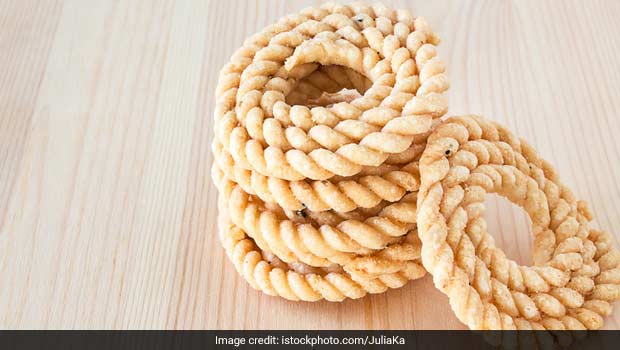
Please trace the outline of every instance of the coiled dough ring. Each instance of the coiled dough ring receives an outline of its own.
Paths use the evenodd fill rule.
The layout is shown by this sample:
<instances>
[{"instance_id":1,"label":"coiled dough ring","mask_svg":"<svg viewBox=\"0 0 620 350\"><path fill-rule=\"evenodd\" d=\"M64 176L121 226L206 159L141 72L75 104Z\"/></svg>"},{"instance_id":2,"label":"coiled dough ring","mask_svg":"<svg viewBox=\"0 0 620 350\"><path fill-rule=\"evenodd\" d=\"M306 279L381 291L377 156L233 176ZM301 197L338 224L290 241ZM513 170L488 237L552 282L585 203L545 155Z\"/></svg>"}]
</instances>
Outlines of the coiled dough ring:
<instances>
[{"instance_id":1,"label":"coiled dough ring","mask_svg":"<svg viewBox=\"0 0 620 350\"><path fill-rule=\"evenodd\" d=\"M399 288L408 281L423 276L425 271L419 262L420 244L415 231L410 232L405 239L403 244L395 245L359 260L359 265L390 264L398 258L407 265L394 273L366 273L351 271L346 271L339 267L317 268L299 262L285 263L274 254L260 248L255 242L243 229L231 222L225 207L220 201L218 218L219 236L229 258L240 275L244 277L252 287L269 295L282 297L289 300L317 301L323 299L330 301L341 301L346 298L356 299L364 296L368 293L383 293L389 288ZM406 259L413 262L406 263Z\"/></svg>"},{"instance_id":2,"label":"coiled dough ring","mask_svg":"<svg viewBox=\"0 0 620 350\"><path fill-rule=\"evenodd\" d=\"M325 4L284 18L248 39L221 71L216 92L213 178L219 190L222 216L220 235L232 260L252 286L270 294L296 300L342 300L399 287L425 273L420 262L420 247L416 227L416 194L419 187L418 161L429 132L447 110L445 65L436 55L437 38L423 19L401 10L396 11L383 6Z\"/></svg>"},{"instance_id":3,"label":"coiled dough ring","mask_svg":"<svg viewBox=\"0 0 620 350\"><path fill-rule=\"evenodd\" d=\"M405 11L394 11L382 5L368 6L362 4L346 5L325 4L321 7L303 10L300 14L287 16L248 39L221 71L217 89L215 156L222 170L249 193L287 209L319 211L329 210L350 211L358 207L371 208L384 200L395 202L408 191L418 190L407 164L420 142L419 136L430 130L433 120L442 116L447 110L445 92L448 87L444 64L436 55L435 43L439 41L422 18L415 18ZM344 88L354 88L364 95L354 99L325 106L300 104L320 98L322 93L334 93ZM332 180L346 178L336 184Z\"/></svg>"},{"instance_id":4,"label":"coiled dough ring","mask_svg":"<svg viewBox=\"0 0 620 350\"><path fill-rule=\"evenodd\" d=\"M589 228L590 214L584 202L576 200L570 189L563 185L551 165L539 157L533 148L500 125L476 116L451 118L435 129L428 139L427 147L420 160L421 186L418 196L418 228L422 246L422 259L424 266L433 277L435 286L447 295L458 319L473 329L599 329L603 324L603 317L611 312L610 303L620 298L620 253L612 247L610 234ZM525 209L531 219L534 233L533 266L522 266L507 258L501 249L496 247L483 218L485 193L497 193Z\"/></svg>"}]
</instances>

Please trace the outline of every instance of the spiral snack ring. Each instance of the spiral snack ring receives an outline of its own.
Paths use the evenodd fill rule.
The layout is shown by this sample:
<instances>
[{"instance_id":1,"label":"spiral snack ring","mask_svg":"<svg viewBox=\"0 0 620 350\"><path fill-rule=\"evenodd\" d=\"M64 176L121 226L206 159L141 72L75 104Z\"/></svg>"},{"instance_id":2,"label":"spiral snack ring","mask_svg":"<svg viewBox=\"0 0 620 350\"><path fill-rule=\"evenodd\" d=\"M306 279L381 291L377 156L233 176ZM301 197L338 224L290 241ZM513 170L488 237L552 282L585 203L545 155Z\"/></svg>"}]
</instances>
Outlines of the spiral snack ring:
<instances>
[{"instance_id":1,"label":"spiral snack ring","mask_svg":"<svg viewBox=\"0 0 620 350\"><path fill-rule=\"evenodd\" d=\"M278 296L291 300L317 301L323 299L330 301L340 301L346 298L356 299L364 296L368 293L382 293L389 287L399 287L410 279L420 277L426 273L419 263L419 243L417 239L417 232L411 232L406 239L410 241L409 246L416 250L410 258L417 261L406 274L385 274L374 278L370 277L353 276L349 273L339 268L317 268L301 263L285 263L275 255L260 249L244 230L232 223L228 217L227 211L220 201L219 218L218 222L220 238L228 256L235 266L240 275L244 277L252 287L269 295ZM391 259L390 255L394 256L402 254L397 250L401 250L408 245L399 245L379 252L373 256L368 257L374 263Z\"/></svg>"},{"instance_id":2,"label":"spiral snack ring","mask_svg":"<svg viewBox=\"0 0 620 350\"><path fill-rule=\"evenodd\" d=\"M420 160L421 186L418 196L418 226L422 247L422 259L424 266L433 276L435 286L447 295L458 318L472 329L599 329L603 323L603 317L611 312L610 303L620 298L620 253L613 248L610 234L588 228L590 216L584 202L576 201L570 190L561 183L554 169L527 144L520 140L504 127L479 117L452 117L435 129L428 139L427 147ZM498 193L526 210L532 222L534 235L533 254L533 266L522 266L507 258L501 249L496 247L483 218L485 193Z\"/></svg>"},{"instance_id":3,"label":"spiral snack ring","mask_svg":"<svg viewBox=\"0 0 620 350\"><path fill-rule=\"evenodd\" d=\"M284 18L248 39L221 71L216 94L213 177L220 193L222 215L220 236L231 258L241 273L255 288L293 300L342 300L399 287L425 273L420 262L420 245L416 229L416 193L419 187L418 161L430 130L447 110L445 95L448 85L442 61L436 55L437 38L423 19L412 17L407 11L396 11L383 6L325 4Z\"/></svg>"},{"instance_id":4,"label":"spiral snack ring","mask_svg":"<svg viewBox=\"0 0 620 350\"><path fill-rule=\"evenodd\" d=\"M359 207L370 208L385 200L392 202L399 200L406 192L418 189L407 166L421 135L430 130L433 120L446 113L447 103L444 92L448 89L444 63L436 56L435 44L438 40L422 18L413 18L407 11L395 11L382 6L324 4L321 8L304 9L300 14L287 16L247 40L221 71L217 90L215 154L220 168L248 193L286 209L320 211L328 210L349 211ZM363 96L327 106L306 104L328 94L351 88L355 89ZM334 178L347 180L335 184Z\"/></svg>"}]
</instances>

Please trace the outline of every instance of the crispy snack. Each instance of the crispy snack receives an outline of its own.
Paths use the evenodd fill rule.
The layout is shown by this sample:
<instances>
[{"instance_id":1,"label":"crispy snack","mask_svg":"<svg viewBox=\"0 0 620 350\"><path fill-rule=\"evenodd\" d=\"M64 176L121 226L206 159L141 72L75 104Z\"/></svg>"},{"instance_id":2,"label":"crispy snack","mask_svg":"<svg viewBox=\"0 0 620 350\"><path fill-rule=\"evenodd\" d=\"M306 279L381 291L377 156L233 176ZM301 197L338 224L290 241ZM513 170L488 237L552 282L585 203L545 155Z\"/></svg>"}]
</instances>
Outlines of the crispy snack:
<instances>
[{"instance_id":1,"label":"crispy snack","mask_svg":"<svg viewBox=\"0 0 620 350\"><path fill-rule=\"evenodd\" d=\"M445 66L435 53L438 40L424 20L404 11L396 11L383 6L323 4L320 8L310 8L284 18L248 39L221 71L216 94L213 177L220 193L222 219L220 234L231 259L251 285L267 293L295 300L344 300L399 287L425 273L420 263L420 245L416 231L416 195L419 185L418 161L430 130L447 110Z\"/></svg>"},{"instance_id":2,"label":"crispy snack","mask_svg":"<svg viewBox=\"0 0 620 350\"><path fill-rule=\"evenodd\" d=\"M590 214L584 202L576 200L570 189L563 185L551 165L537 155L534 149L502 126L480 117L468 116L451 118L435 129L428 139L427 147L420 160L421 186L418 196L418 226L422 247L422 260L425 267L433 276L436 287L448 295L452 307L459 319L473 329L599 329L603 324L603 317L611 312L610 303L620 298L620 252L612 247L610 234L589 228ZM501 249L496 247L483 218L485 193L496 193L523 207L531 218L534 233L533 266L522 266L507 258Z\"/></svg>"},{"instance_id":3,"label":"crispy snack","mask_svg":"<svg viewBox=\"0 0 620 350\"><path fill-rule=\"evenodd\" d=\"M229 178L243 186L246 192L290 210L301 210L304 206L313 211L329 210L349 211L359 207L372 207L384 200L395 202L408 191L418 190L408 162L419 149L420 136L431 129L432 121L446 113L447 103L444 93L448 87L444 64L436 55L435 43L439 41L422 18L415 18L405 11L395 11L382 6L324 4L321 8L304 9L300 14L287 16L248 39L221 71L217 89L215 154L219 165ZM350 102L342 102L329 106L309 107L302 102L320 97L321 92L331 93L353 88L364 95ZM335 184L331 179L347 178Z\"/></svg>"},{"instance_id":4,"label":"crispy snack","mask_svg":"<svg viewBox=\"0 0 620 350\"><path fill-rule=\"evenodd\" d=\"M359 260L360 264L374 265L379 264L392 264L396 256L417 261L413 263L404 262L405 268L396 267L392 269L397 273L387 273L375 274L351 271L345 271L341 266L333 265L326 267L313 267L303 263L297 262L286 263L273 254L258 247L253 239L243 230L230 221L225 207L220 200L218 221L220 241L224 247L229 258L233 263L239 274L243 276L252 287L269 295L282 297L290 300L317 301L323 299L330 301L341 301L346 298L356 299L364 296L368 293L383 293L389 288L397 288L405 284L409 280L423 276L425 271L419 262L419 256L420 244L417 238L417 232L413 231L409 232L405 239L409 243L396 246L383 250ZM412 250L408 252L397 251L406 249Z\"/></svg>"}]
</instances>

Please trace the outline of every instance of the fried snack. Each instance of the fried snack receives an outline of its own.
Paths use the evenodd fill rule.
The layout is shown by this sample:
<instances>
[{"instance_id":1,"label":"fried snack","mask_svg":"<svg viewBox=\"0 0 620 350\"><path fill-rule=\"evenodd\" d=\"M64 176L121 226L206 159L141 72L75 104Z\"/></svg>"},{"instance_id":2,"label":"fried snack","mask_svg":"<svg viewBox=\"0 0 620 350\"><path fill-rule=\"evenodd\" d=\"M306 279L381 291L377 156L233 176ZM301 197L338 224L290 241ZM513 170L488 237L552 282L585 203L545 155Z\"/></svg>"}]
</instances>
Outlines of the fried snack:
<instances>
[{"instance_id":1,"label":"fried snack","mask_svg":"<svg viewBox=\"0 0 620 350\"><path fill-rule=\"evenodd\" d=\"M215 153L220 167L230 179L238 183L249 193L287 209L319 211L329 210L350 211L358 207L372 207L384 200L395 202L407 192L418 189L406 162L420 142L419 136L431 129L432 121L446 113L447 103L444 93L448 87L444 64L436 55L436 37L422 18L415 18L405 11L395 11L382 6L324 4L319 8L310 8L284 18L248 39L221 71L217 89ZM290 100L306 102L305 96L319 98L318 92L332 93L344 89L356 88L363 96L352 101L311 108L303 104L289 104ZM333 178L347 178L346 182L333 183Z\"/></svg>"},{"instance_id":2,"label":"fried snack","mask_svg":"<svg viewBox=\"0 0 620 350\"><path fill-rule=\"evenodd\" d=\"M333 266L322 268L313 267L300 262L285 263L275 255L257 247L254 240L243 230L230 221L225 206L219 200L219 213L218 218L219 236L229 258L233 263L237 271L255 289L272 296L279 296L290 300L317 301L323 299L330 301L341 301L347 298L355 299L363 297L368 293L383 293L389 288L397 288L405 284L408 280L423 276L426 272L419 263L411 264L410 269L406 274L399 273L389 274L384 273L375 276L345 272L341 266ZM370 264L377 264L381 262L389 262L396 256L407 257L394 249L402 249L407 246L401 244L398 248L392 247L378 252L372 256L368 256L365 260L374 259ZM418 261L420 245L416 231L411 231L406 238L415 251L409 258Z\"/></svg>"},{"instance_id":3,"label":"fried snack","mask_svg":"<svg viewBox=\"0 0 620 350\"><path fill-rule=\"evenodd\" d=\"M426 274L420 263L420 246L415 225L415 194L405 196L401 202L372 208L379 214L364 219L364 212L337 213L323 212L309 215L286 211L263 202L247 194L236 184L228 179L217 167L213 167L213 177L220 192L219 198L223 203L220 208L220 214L230 217L230 222L220 222L220 236L224 245L230 244L224 237L241 237L246 235L253 240L238 238L243 244L244 257L230 256L236 266L248 259L246 255L253 251L249 265L253 272L247 271L247 265L242 275L254 286L271 295L278 295L293 300L316 301L318 296L330 301L340 301L346 298L359 298L368 293L380 293L390 288L399 288L410 280L418 278ZM266 265L255 259L256 255L270 258L264 259L272 268L281 266L273 264L274 260L294 267L314 288L314 293L309 293L307 289L294 289L295 293L289 293L285 285L279 284L282 288L271 289L263 286L278 283L276 274L286 271L289 276L291 269L277 269L268 275L255 269L264 269ZM317 278L324 278L335 283L328 287L316 285ZM335 276L325 272L338 272Z\"/></svg>"},{"instance_id":4,"label":"fried snack","mask_svg":"<svg viewBox=\"0 0 620 350\"><path fill-rule=\"evenodd\" d=\"M425 272L420 263L420 246L416 229L416 195L419 185L418 160L429 132L447 110L445 65L436 55L437 38L424 20L405 11L396 11L383 6L325 4L284 18L248 39L221 71L216 94L213 177L220 193L222 219L220 233L231 259L252 286L267 293L295 300L343 300L402 286L409 280L421 277Z\"/></svg>"},{"instance_id":5,"label":"fried snack","mask_svg":"<svg viewBox=\"0 0 620 350\"><path fill-rule=\"evenodd\" d=\"M603 317L612 312L610 303L620 298L620 252L612 247L610 234L589 228L591 215L584 202L576 200L571 190L561 183L558 175L549 163L539 157L533 148L502 126L478 116L452 117L435 129L428 139L427 147L420 160L421 186L418 196L418 228L422 246L422 259L424 266L433 276L435 286L448 296L452 307L458 318L472 329L599 329L603 324ZM497 193L523 208L531 218L535 240L533 246L533 266L522 266L507 258L502 250L496 247L483 218L485 193Z\"/></svg>"}]
</instances>

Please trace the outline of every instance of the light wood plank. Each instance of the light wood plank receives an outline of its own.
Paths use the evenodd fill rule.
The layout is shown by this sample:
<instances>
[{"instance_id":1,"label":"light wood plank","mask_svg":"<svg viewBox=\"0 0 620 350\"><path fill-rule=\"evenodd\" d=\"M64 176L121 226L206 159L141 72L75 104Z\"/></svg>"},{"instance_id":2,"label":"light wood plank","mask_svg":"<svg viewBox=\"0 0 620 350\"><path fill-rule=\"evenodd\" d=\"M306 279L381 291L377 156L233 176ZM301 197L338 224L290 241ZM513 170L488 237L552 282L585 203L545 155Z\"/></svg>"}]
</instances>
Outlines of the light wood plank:
<instances>
[{"instance_id":1,"label":"light wood plank","mask_svg":"<svg viewBox=\"0 0 620 350\"><path fill-rule=\"evenodd\" d=\"M387 293L341 303L294 303L260 294L247 286L227 260L216 236L216 192L210 180L213 96L218 71L245 38L285 14L319 2L274 0L260 1L95 1L0 1L0 286L0 328L147 328L442 329L464 328L453 315L445 296L435 290L429 276ZM613 232L618 245L620 225L620 186L615 176L620 173L620 125L615 114L620 108L620 24L615 18L620 9L618 1L402 1L385 1L426 17L443 39L439 52L449 65L451 114L480 113L506 124L534 146L557 167L564 181L582 198L588 200L595 215L594 226ZM490 231L510 257L526 264L530 257L529 220L520 209L497 197L489 196L487 216ZM607 320L606 328L620 329L619 305Z\"/></svg>"}]
</instances>

